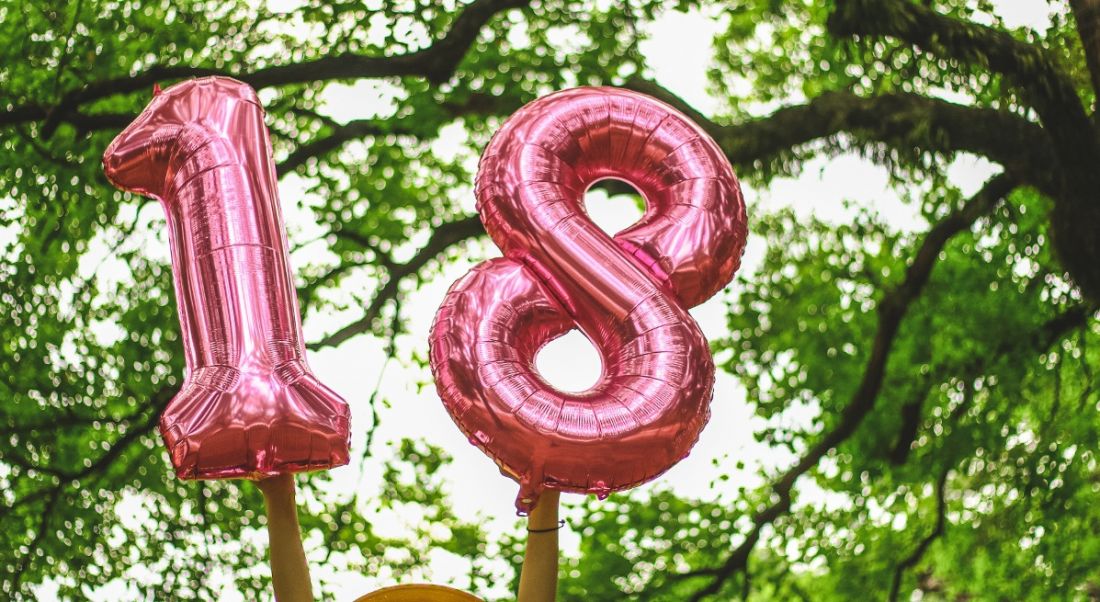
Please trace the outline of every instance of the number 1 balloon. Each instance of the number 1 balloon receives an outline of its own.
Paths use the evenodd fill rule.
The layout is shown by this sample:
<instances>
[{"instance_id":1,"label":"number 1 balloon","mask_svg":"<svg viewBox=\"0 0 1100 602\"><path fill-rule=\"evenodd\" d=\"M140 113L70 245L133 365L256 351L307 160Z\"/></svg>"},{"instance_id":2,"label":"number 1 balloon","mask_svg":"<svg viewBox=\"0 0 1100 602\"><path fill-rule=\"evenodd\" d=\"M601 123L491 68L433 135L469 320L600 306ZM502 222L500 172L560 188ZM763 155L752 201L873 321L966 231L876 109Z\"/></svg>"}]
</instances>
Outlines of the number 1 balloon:
<instances>
[{"instance_id":1,"label":"number 1 balloon","mask_svg":"<svg viewBox=\"0 0 1100 602\"><path fill-rule=\"evenodd\" d=\"M516 112L493 137L481 159L475 189L480 217L504 257L482 263L453 285L437 314L430 336L430 362L441 398L459 428L521 486L516 505L520 512L529 511L545 488L602 495L646 482L665 471L688 454L708 419L715 369L706 340L687 310L722 290L738 267L747 236L745 208L739 185L725 156L705 132L673 108L642 94L611 88L577 88L538 99ZM576 327L594 343L602 359L602 376L591 389L574 395L557 391L538 375L533 360L542 345ZM644 196L647 209L639 222L611 238L586 216L582 198L592 183L611 178L628 182Z\"/></svg>"},{"instance_id":2,"label":"number 1 balloon","mask_svg":"<svg viewBox=\"0 0 1100 602\"><path fill-rule=\"evenodd\" d=\"M229 78L213 77L183 82L156 94L144 112L109 145L103 159L106 177L118 187L160 200L167 214L175 288L187 365L183 386L161 415L160 428L179 478L252 478L342 465L348 462L349 410L344 400L317 380L306 363L297 299L288 262L287 246L263 109L251 87Z\"/></svg>"}]
</instances>

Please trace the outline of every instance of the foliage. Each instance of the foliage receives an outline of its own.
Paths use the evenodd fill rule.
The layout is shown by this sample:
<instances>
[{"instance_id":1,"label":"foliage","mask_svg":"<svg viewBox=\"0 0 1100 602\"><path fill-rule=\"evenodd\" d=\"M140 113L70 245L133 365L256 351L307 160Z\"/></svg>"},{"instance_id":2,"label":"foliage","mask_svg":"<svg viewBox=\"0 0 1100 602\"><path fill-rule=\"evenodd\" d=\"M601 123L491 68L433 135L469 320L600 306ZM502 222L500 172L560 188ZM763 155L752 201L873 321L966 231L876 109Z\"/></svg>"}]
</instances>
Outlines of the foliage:
<instances>
[{"instance_id":1,"label":"foliage","mask_svg":"<svg viewBox=\"0 0 1100 602\"><path fill-rule=\"evenodd\" d=\"M229 586L256 600L266 588L257 493L248 483L182 483L171 476L154 424L182 374L178 327L156 206L108 186L98 160L107 143L147 102L151 85L212 73L231 74L262 89L281 177L303 182L309 194L293 201L321 224L325 259L297 268L306 316L360 311L361 316L311 346L332 346L366 332L393 340L403 326L400 302L483 232L470 214L471 160L506 115L542 93L577 84L620 84L658 96L695 116L716 138L745 181L764 187L777 176L796 174L812 159L855 152L883 165L929 226L925 232L901 231L871 207L851 206L851 221L835 224L787 210L752 216L752 230L767 246L762 266L730 287L728 335L713 343L720 367L739 378L761 422L758 440L800 458L733 498L685 499L663 490L586 501L570 511L582 536L578 555L563 560L562 600L805 599L987 599L1100 599L1098 341L1097 136L1093 109L1100 80L1100 34L1094 0L1054 4L1047 30L1008 29L989 0L791 0L579 2L306 0L284 12L242 2L79 0L0 3L0 393L0 597L34 599L33 586L50 579L65 599L82 599L106 584L124 582L132 599L218 599ZM425 571L429 554L442 549L468 565L470 587L483 592L509 577L487 559L498 551L517 565L522 539L496 541L452 512L439 471L447 455L418 441L402 441L377 486L347 491L320 474L302 483L311 553L353 571ZM669 10L702 10L721 19L709 90L722 104L716 115L701 115L654 81L639 46L652 22ZM324 114L325 93L355 81L392 100L390 111L345 123ZM979 155L1005 171L972 196L949 179L946 165L962 154ZM417 516L407 538L387 537L374 528L380 516ZM435 151L439 139L458 127L465 149L453 156ZM347 289L362 280L376 285L364 299ZM719 464L715 480L729 480L736 467Z\"/></svg>"}]
</instances>

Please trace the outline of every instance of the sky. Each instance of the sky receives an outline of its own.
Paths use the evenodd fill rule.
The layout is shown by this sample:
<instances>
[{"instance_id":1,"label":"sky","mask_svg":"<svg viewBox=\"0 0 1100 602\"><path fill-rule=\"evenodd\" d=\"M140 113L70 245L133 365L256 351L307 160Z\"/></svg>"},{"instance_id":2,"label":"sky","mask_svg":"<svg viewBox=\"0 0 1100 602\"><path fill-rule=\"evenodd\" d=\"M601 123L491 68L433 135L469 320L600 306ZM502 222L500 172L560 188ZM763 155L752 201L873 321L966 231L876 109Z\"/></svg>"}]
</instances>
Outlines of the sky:
<instances>
[{"instance_id":1,"label":"sky","mask_svg":"<svg viewBox=\"0 0 1100 602\"><path fill-rule=\"evenodd\" d=\"M455 263L409 296L402 309L408 320L408 332L398 339L398 360L386 362L382 340L361 335L340 346L310 353L309 362L320 380L345 397L352 408L353 458L361 453L371 414L368 401L377 383L389 407L383 407L370 461L333 470L336 487L378 487L382 463L394 442L406 437L422 438L446 450L455 460L444 472L456 514L498 534L516 529L515 507L516 484L500 474L494 463L468 442L448 416L430 383L430 373L410 360L413 353L426 354L427 330L448 286L476 263L499 253L486 241L464 260ZM782 469L795 459L793 454L753 441L756 420L740 386L732 376L719 371L712 405L713 417L690 456L641 490L672 489L682 497L731 499L737 487L759 485L760 468ZM923 226L913 206L904 204L889 187L886 171L855 155L811 161L797 178L779 178L764 190L744 187L751 231L753 215L791 206L800 214L840 222L852 214L841 204L845 199L876 208L896 227L911 229ZM655 79L707 115L720 106L708 93L706 73L712 55L711 40L723 25L721 13L695 11L687 14L669 11L647 27L649 39L641 45ZM538 356L537 368L548 381L566 390L582 390L599 378L599 356L584 336L575 331L549 344ZM303 180L292 174L279 184L293 251L293 267L325 261L324 242L306 243L322 231L313 219ZM331 85L325 92L324 112L340 121L388 114L395 106L394 90L374 80L352 85ZM606 231L613 232L628 226L641 215L631 201L592 191L585 201L590 214ZM313 572L340 583L336 599L348 600L393 582L393 575L338 574L319 564L320 548L312 550ZM1043 0L1002 0L995 5L1009 26L1045 27L1051 7ZM726 335L726 295L720 295L690 311L710 340ZM965 193L975 191L993 171L991 166L974 158L961 158L948 168L952 179ZM427 574L411 575L413 580L464 585L466 566L441 551ZM167 259L159 205L147 204L140 219L148 235L137 243ZM310 316L304 324L306 341L316 340L358 317L355 311ZM84 268L124 279L126 266L114 265L101 246L99 255L94 248L84 260ZM443 155L464 151L465 136L460 127L447 128L433 150ZM379 515L374 527L382 534L400 535L417 517ZM145 514L140 496L130 496L117 510L126 521L140 521ZM763 256L761 241L750 238L741 273L750 275ZM91 600L128 600L124 582L93 593ZM563 551L576 550L580 538L568 528L561 532ZM715 460L725 464L731 480L715 486ZM812 418L813 407L791 412L788 419L798 422ZM361 294L374 286L366 280L344 287ZM821 503L822 498L811 493L800 495L800 503ZM42 600L57 599L48 583L39 592ZM291 8L294 0L272 0L274 9ZM565 507L582 502L580 496L564 495ZM737 459L746 463L743 470L729 470ZM224 601L241 599L227 589ZM103 325L103 336L112 337L111 325ZM254 535L260 543L267 537L261 530Z\"/></svg>"}]
</instances>

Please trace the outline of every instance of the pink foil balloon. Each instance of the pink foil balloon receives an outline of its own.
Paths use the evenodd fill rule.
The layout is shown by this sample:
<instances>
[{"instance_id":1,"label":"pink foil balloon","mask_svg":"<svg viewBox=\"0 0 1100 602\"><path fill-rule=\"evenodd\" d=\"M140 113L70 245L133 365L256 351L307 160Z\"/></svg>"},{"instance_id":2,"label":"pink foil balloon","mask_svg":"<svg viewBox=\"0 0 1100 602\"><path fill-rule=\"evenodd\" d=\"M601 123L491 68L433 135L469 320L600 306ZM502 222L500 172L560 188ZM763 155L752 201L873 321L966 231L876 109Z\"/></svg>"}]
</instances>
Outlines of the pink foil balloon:
<instances>
[{"instance_id":1,"label":"pink foil balloon","mask_svg":"<svg viewBox=\"0 0 1100 602\"><path fill-rule=\"evenodd\" d=\"M162 413L160 428L179 478L250 478L343 465L348 462L349 410L344 400L317 380L306 363L297 299L288 263L287 246L263 109L252 88L229 78L213 77L183 82L157 94L140 116L109 145L103 159L106 176L116 186L160 200L167 214L175 287L188 370L181 390Z\"/></svg>"},{"instance_id":2,"label":"pink foil balloon","mask_svg":"<svg viewBox=\"0 0 1100 602\"><path fill-rule=\"evenodd\" d=\"M430 337L430 361L443 402L462 431L521 485L516 508L528 512L544 488L603 495L651 480L687 455L708 419L715 371L707 343L687 309L711 297L728 283L739 265L747 234L745 208L739 185L726 158L708 135L676 110L648 96L614 88L579 88L546 96L518 110L492 139L481 160L476 187L479 215L505 257L482 263L453 285L437 315ZM602 357L602 376L590 390L576 394L560 393L539 376L533 362L540 347L577 326L594 344ZM639 222L611 238L586 216L583 195L593 183L611 178L628 182L644 196L647 208Z\"/></svg>"}]
</instances>

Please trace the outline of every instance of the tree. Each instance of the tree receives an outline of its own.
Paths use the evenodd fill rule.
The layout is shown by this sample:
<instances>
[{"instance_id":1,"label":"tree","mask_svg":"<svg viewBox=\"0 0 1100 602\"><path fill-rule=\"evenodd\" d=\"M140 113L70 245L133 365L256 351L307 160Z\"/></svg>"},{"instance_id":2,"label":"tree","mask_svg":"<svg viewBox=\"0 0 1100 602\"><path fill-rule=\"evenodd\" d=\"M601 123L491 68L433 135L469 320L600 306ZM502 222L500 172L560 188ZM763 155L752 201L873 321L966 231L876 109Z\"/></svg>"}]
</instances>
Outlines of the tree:
<instances>
[{"instance_id":1,"label":"tree","mask_svg":"<svg viewBox=\"0 0 1100 602\"><path fill-rule=\"evenodd\" d=\"M726 108L705 116L651 79L639 44L644 29L669 3L485 0L455 4L308 0L288 13L252 9L243 2L76 1L64 4L10 3L0 7L0 132L0 239L4 239L0 301L0 371L5 399L0 406L0 592L29 600L31 585L53 576L68 599L144 565L154 577L130 589L140 599L215 598L220 585L209 580L211 566L230 566L237 587L255 599L267 583L255 566L263 554L243 536L257 524L257 492L236 483L181 484L170 475L154 426L182 371L168 266L133 241L148 201L114 191L102 177L99 158L106 144L143 106L153 85L208 74L230 74L263 91L281 174L309 181L332 262L302 268L300 296L308 315L341 306L340 287L357 275L378 283L358 318L312 344L320 349L368 332L392 339L402 331L401 300L483 233L479 221L461 209L472 178L461 157L441 158L430 151L444 126L461 124L475 153L505 116L542 93L577 84L616 84L652 94L686 111L715 137L743 179L761 187L817 158L855 152L883 164L927 222L926 232L901 232L867 206L841 226L784 212L753 216L752 230L768 244L762 269L731 287L728 336L713 343L721 366L741 379L765 424L758 437L798 455L798 460L732 500L689 500L664 490L584 503L581 555L564 566L564 599L900 599L919 589L930 599L1100 599L1100 471L1097 467L1100 269L1097 92L1100 88L1100 1L1054 2L1048 30L1008 29L987 0L745 0L718 5L728 26L716 39L712 81ZM324 474L308 481L304 497L325 502L302 522L334 552L368 567L423 565L428 550L440 546L468 559L475 588L500 579L480 558L498 543L451 513L436 472L446 457L442 450L411 440L401 445L378 498L326 498ZM399 95L392 115L340 123L317 111L326 85L361 80L383 81ZM366 515L399 499L422 507L433 525L408 541L389 540L373 531ZM960 154L982 156L1000 169L975 195L963 195L945 167ZM797 404L817 410L813 422L793 427L784 416ZM128 520L120 503L136 491L148 520ZM101 277L96 260L124 266L126 278ZM701 2L680 0L674 10L695 9ZM715 478L727 478L734 467L718 465Z\"/></svg>"}]
</instances>

